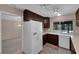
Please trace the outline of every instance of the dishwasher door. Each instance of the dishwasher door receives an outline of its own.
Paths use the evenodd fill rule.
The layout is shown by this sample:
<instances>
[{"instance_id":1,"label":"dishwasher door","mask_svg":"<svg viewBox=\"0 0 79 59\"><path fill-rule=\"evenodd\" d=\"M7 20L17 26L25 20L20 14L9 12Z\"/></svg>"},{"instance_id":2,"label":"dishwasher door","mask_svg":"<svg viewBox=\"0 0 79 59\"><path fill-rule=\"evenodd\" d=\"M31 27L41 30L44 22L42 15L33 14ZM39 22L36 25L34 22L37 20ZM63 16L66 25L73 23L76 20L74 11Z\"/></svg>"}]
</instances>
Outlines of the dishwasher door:
<instances>
[{"instance_id":1,"label":"dishwasher door","mask_svg":"<svg viewBox=\"0 0 79 59\"><path fill-rule=\"evenodd\" d=\"M60 35L59 38L59 47L64 47L62 48L70 49L70 37L68 36Z\"/></svg>"}]
</instances>

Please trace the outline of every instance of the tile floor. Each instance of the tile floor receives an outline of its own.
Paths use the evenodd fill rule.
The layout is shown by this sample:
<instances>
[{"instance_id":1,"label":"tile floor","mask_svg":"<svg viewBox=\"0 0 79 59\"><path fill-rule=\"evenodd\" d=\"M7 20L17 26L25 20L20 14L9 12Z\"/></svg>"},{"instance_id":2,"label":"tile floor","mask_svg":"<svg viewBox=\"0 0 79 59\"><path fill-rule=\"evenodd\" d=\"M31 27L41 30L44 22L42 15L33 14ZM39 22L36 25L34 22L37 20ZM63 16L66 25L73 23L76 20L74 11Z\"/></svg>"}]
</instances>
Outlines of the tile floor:
<instances>
[{"instance_id":1,"label":"tile floor","mask_svg":"<svg viewBox=\"0 0 79 59\"><path fill-rule=\"evenodd\" d=\"M44 45L44 49L39 53L42 54L71 54L71 51L63 48L58 47L54 45L47 43Z\"/></svg>"},{"instance_id":2,"label":"tile floor","mask_svg":"<svg viewBox=\"0 0 79 59\"><path fill-rule=\"evenodd\" d=\"M2 41L2 50L3 54L22 54L21 49L21 41L18 37L17 39L13 39L5 40ZM66 49L60 48L54 45L52 45L48 43L47 42L44 46L43 50L39 53L42 54L71 54L71 51Z\"/></svg>"}]
</instances>

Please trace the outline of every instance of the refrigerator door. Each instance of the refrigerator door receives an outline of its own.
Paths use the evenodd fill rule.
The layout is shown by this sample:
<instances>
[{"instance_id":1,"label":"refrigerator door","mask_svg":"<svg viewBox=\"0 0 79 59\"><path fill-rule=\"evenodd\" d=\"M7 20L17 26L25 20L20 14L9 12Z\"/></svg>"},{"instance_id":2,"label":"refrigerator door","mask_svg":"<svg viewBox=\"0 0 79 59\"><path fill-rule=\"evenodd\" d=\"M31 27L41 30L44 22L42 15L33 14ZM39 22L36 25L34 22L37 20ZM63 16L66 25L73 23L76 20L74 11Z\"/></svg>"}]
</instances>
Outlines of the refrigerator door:
<instances>
[{"instance_id":1,"label":"refrigerator door","mask_svg":"<svg viewBox=\"0 0 79 59\"><path fill-rule=\"evenodd\" d=\"M43 49L43 44L42 35L43 29L42 28L42 24L43 23L39 22L37 28L38 32L38 36L37 37L38 43L36 44L38 44L37 48L39 52Z\"/></svg>"},{"instance_id":2,"label":"refrigerator door","mask_svg":"<svg viewBox=\"0 0 79 59\"><path fill-rule=\"evenodd\" d=\"M42 23L40 22L34 21L36 22L33 22L32 26L33 30L32 28L33 35L32 38L33 36L32 45L32 52L35 53L39 53L42 49Z\"/></svg>"},{"instance_id":3,"label":"refrigerator door","mask_svg":"<svg viewBox=\"0 0 79 59\"><path fill-rule=\"evenodd\" d=\"M23 33L22 40L22 48L23 52L27 54L31 54L31 50L32 48L31 45L32 47L32 43L31 40L32 42L32 37L31 32L32 34L31 30L31 26L30 22L24 22L23 25L23 29L22 33L23 31L22 35Z\"/></svg>"}]
</instances>

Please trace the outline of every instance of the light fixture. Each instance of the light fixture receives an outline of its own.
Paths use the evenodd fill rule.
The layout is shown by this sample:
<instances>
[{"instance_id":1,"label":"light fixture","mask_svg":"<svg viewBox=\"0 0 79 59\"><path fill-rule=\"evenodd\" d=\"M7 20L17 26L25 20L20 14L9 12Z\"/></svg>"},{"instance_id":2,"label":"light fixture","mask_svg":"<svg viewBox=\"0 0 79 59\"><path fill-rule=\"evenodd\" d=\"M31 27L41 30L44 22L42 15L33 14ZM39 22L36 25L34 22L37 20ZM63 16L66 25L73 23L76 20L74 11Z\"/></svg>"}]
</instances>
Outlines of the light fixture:
<instances>
[{"instance_id":1,"label":"light fixture","mask_svg":"<svg viewBox=\"0 0 79 59\"><path fill-rule=\"evenodd\" d=\"M54 12L54 16L60 16L62 15L58 12Z\"/></svg>"},{"instance_id":2,"label":"light fixture","mask_svg":"<svg viewBox=\"0 0 79 59\"><path fill-rule=\"evenodd\" d=\"M56 8L54 10L54 16L61 16L62 9Z\"/></svg>"},{"instance_id":3,"label":"light fixture","mask_svg":"<svg viewBox=\"0 0 79 59\"><path fill-rule=\"evenodd\" d=\"M57 16L61 16L61 14L59 12Z\"/></svg>"}]
</instances>

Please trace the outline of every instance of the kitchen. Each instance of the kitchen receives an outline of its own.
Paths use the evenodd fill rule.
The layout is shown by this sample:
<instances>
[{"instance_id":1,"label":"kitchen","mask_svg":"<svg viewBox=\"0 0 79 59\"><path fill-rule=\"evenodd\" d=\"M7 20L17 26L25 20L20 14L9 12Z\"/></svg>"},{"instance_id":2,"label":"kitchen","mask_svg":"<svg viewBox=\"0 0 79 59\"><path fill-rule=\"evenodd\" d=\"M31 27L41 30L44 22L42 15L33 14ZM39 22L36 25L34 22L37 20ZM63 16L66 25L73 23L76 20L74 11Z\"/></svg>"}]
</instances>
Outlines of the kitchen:
<instances>
[{"instance_id":1,"label":"kitchen","mask_svg":"<svg viewBox=\"0 0 79 59\"><path fill-rule=\"evenodd\" d=\"M53 22L50 19L49 17L44 17L44 20L41 19L39 18L39 20L36 19L38 21L41 20L43 22L43 28L44 28L45 32L43 32L43 45L45 45L46 43L50 43L50 44L56 45L56 46L62 47L67 49L70 49L70 40L73 37L73 31L71 31L70 33L60 33L63 32L61 30L53 30L53 31L50 31L50 21L52 22L52 25L53 25ZM29 14L30 13L30 15L31 15L32 12L29 11L27 10L24 11L24 15ZM27 22L29 18L33 19L34 16L34 14L32 16L29 16L29 18L28 17L24 18L24 21L25 21L25 18ZM73 19L69 19L65 21L73 21ZM63 19L61 20L62 21L62 20L64 21ZM28 18L27 20L26 18ZM53 26L51 26L52 28ZM34 20L35 20L35 17ZM35 15L37 15L35 14ZM60 22L60 20L59 21ZM57 31L59 31L57 32ZM37 17L38 18L38 17ZM58 18L59 19L59 18ZM72 24L73 25L73 24ZM67 30L66 30L67 31Z\"/></svg>"},{"instance_id":2,"label":"kitchen","mask_svg":"<svg viewBox=\"0 0 79 59\"><path fill-rule=\"evenodd\" d=\"M51 5L47 4L39 4L41 5L37 4L38 5L34 4L36 5L29 4L31 5L18 5L16 4L16 9L18 8L19 11L20 9L23 10L23 23L32 22L32 21L41 22L42 24L42 28L43 28L41 39L42 37L42 41L41 41L42 43L38 45L41 47L41 48L39 52L41 53L43 48L43 46L44 46L48 43L57 47L57 48L61 48L67 50L68 50L72 53L79 53L77 43L75 42L79 42L73 39L77 39L76 38L74 38L78 36L77 32L78 34L78 28L79 30L78 26L79 22L76 27L76 14L76 13L79 13L79 12L75 12L77 11L79 5L63 5L63 6L61 5L57 6L59 5L55 5L51 4L53 5L49 4ZM26 32L24 29L25 29L23 26L23 31L24 31L23 34L23 38L25 37L23 45L24 46L23 48L23 49L27 49L25 48L24 47L31 48L25 45L27 44L25 44L27 41L26 42L25 41L26 39L25 35L26 36L24 33ZM15 7L13 4L12 6L9 7ZM22 51L20 51L24 53L26 52ZM35 36L37 33L34 33ZM78 20L79 18L77 16L77 18ZM69 7L74 6L71 8ZM60 54L62 54L61 51ZM72 11L70 10L73 9ZM23 25L24 27L24 24L22 24ZM32 28L34 28L33 26ZM28 33L30 33L29 31ZM52 54L54 54L53 52ZM78 16L78 14L77 15Z\"/></svg>"}]
</instances>

